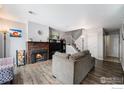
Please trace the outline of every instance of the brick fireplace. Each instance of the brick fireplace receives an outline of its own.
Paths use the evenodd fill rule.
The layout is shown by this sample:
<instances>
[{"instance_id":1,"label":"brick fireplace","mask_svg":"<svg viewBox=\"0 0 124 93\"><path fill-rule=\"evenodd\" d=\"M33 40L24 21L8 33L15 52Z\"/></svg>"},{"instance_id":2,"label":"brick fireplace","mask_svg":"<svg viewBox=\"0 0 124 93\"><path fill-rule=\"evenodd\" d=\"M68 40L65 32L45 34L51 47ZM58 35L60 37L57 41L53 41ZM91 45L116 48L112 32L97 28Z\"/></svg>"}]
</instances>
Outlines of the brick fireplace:
<instances>
[{"instance_id":1,"label":"brick fireplace","mask_svg":"<svg viewBox=\"0 0 124 93\"><path fill-rule=\"evenodd\" d=\"M33 63L40 61L44 61L48 59L49 59L49 42L27 42L27 62L28 64Z\"/></svg>"},{"instance_id":2,"label":"brick fireplace","mask_svg":"<svg viewBox=\"0 0 124 93\"><path fill-rule=\"evenodd\" d=\"M38 50L32 50L31 53L31 63L35 63L39 61L45 61L49 58L47 58L48 50L42 49Z\"/></svg>"}]
</instances>

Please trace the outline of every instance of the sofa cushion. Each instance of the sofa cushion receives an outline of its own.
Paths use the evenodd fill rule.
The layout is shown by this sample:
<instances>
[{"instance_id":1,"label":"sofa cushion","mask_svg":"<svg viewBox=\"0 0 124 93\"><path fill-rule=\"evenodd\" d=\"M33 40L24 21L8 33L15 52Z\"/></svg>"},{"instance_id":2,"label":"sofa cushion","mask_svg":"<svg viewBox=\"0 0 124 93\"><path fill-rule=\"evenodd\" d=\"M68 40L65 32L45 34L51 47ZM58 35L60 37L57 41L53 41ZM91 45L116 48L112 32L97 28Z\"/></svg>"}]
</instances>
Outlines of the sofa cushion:
<instances>
[{"instance_id":1,"label":"sofa cushion","mask_svg":"<svg viewBox=\"0 0 124 93\"><path fill-rule=\"evenodd\" d=\"M63 53L57 52L55 54L56 56L60 56L60 57L68 59L70 55L70 54Z\"/></svg>"},{"instance_id":2,"label":"sofa cushion","mask_svg":"<svg viewBox=\"0 0 124 93\"><path fill-rule=\"evenodd\" d=\"M76 60L80 58L85 56L86 55L90 54L91 53L87 50L73 54L68 58L70 58L74 60Z\"/></svg>"},{"instance_id":3,"label":"sofa cushion","mask_svg":"<svg viewBox=\"0 0 124 93\"><path fill-rule=\"evenodd\" d=\"M82 57L85 56L85 53L79 52L74 54L73 54L68 58L74 59L72 60L77 60L77 59Z\"/></svg>"}]
</instances>

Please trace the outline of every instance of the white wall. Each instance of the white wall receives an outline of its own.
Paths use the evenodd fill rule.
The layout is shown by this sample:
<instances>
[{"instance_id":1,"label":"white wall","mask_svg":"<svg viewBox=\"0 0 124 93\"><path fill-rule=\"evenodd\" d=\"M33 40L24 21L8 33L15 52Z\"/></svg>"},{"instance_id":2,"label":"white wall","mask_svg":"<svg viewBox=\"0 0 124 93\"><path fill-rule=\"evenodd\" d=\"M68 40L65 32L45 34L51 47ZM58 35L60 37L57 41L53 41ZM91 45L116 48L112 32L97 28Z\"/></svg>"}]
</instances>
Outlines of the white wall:
<instances>
[{"instance_id":1,"label":"white wall","mask_svg":"<svg viewBox=\"0 0 124 93\"><path fill-rule=\"evenodd\" d=\"M122 32L124 35L124 24L123 24L121 29L120 32L120 60L122 65L123 71L124 69L124 40L122 38Z\"/></svg>"},{"instance_id":2,"label":"white wall","mask_svg":"<svg viewBox=\"0 0 124 93\"><path fill-rule=\"evenodd\" d=\"M23 37L19 38L10 37L8 32L7 36L6 47L6 55L7 57L11 56L14 57L14 58L16 62L16 50L26 50L26 45L25 32L24 31L26 30L22 29L23 33L22 31L22 36Z\"/></svg>"},{"instance_id":3,"label":"white wall","mask_svg":"<svg viewBox=\"0 0 124 93\"><path fill-rule=\"evenodd\" d=\"M16 22L4 19L1 19L0 17L0 25L7 26L9 28L17 28L22 29L22 37L20 38L11 37L9 36L9 32L7 33L6 38L6 56L9 57L13 57L15 62L16 60L16 50L20 50L21 49L25 50L26 48L26 33L27 35L26 28L26 24Z\"/></svg>"},{"instance_id":4,"label":"white wall","mask_svg":"<svg viewBox=\"0 0 124 93\"><path fill-rule=\"evenodd\" d=\"M28 22L28 39L32 38L34 42L35 41L44 41L42 42L48 41L49 35L49 27L44 25L32 22ZM42 32L41 35L40 35L36 32L39 30Z\"/></svg>"},{"instance_id":5,"label":"white wall","mask_svg":"<svg viewBox=\"0 0 124 93\"><path fill-rule=\"evenodd\" d=\"M98 54L98 59L103 60L103 30L104 29L100 28L98 30L97 28L98 35L97 33L98 38L97 36L98 42L97 44L98 48L97 46L98 52L97 50Z\"/></svg>"},{"instance_id":6,"label":"white wall","mask_svg":"<svg viewBox=\"0 0 124 93\"><path fill-rule=\"evenodd\" d=\"M103 60L103 29L101 28L94 28L92 29L87 29L86 31L85 38L85 42L86 46L85 44L85 49L91 50L90 51L92 56L100 60Z\"/></svg>"}]
</instances>

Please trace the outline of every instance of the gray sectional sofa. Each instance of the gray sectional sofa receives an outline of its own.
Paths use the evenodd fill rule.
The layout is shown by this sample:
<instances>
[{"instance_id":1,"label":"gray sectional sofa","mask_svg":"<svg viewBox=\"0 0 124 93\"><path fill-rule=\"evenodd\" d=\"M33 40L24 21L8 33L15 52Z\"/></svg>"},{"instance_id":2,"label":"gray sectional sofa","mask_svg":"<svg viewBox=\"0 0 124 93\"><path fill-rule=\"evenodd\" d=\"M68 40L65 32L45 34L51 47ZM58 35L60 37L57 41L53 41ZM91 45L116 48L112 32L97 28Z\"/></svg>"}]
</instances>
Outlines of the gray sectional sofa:
<instances>
[{"instance_id":1,"label":"gray sectional sofa","mask_svg":"<svg viewBox=\"0 0 124 93\"><path fill-rule=\"evenodd\" d=\"M85 78L88 73L95 65L95 58L91 57L91 53L90 55L89 51L84 51L82 52L76 53L71 55L63 53L56 52L53 56L52 63L52 72L53 76L64 84L78 84Z\"/></svg>"}]
</instances>

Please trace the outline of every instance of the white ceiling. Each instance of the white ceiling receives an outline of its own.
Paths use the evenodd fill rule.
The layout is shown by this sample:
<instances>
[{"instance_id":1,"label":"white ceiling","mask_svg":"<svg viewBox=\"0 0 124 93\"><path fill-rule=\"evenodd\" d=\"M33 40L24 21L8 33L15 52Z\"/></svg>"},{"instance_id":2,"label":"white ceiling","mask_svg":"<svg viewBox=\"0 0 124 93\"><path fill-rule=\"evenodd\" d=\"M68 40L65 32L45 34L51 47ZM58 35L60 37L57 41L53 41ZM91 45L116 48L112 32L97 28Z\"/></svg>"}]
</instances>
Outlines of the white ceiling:
<instances>
[{"instance_id":1,"label":"white ceiling","mask_svg":"<svg viewBox=\"0 0 124 93\"><path fill-rule=\"evenodd\" d=\"M86 29L95 27L114 28L120 28L124 18L124 5L114 5L108 4L104 5L96 4L92 5L88 4L87 5L81 4L65 4L55 5L49 4L45 5L41 4L29 5L24 4L22 5L18 4L14 5L14 4L9 5L5 4L7 5L2 5L0 8L0 17L9 19L22 22L32 21L35 22L45 25L54 27L61 30L71 30L79 28L84 28ZM33 11L34 13L33 15L29 14L28 11Z\"/></svg>"}]
</instances>

